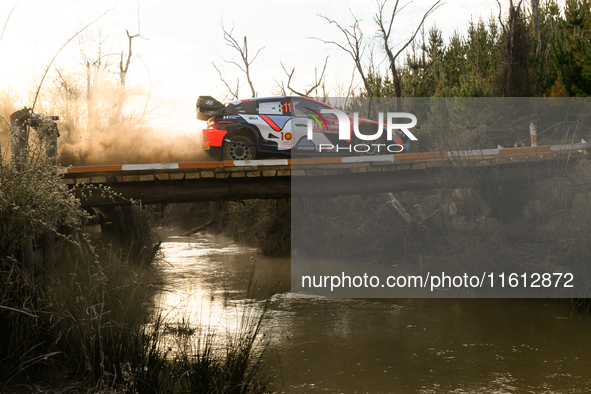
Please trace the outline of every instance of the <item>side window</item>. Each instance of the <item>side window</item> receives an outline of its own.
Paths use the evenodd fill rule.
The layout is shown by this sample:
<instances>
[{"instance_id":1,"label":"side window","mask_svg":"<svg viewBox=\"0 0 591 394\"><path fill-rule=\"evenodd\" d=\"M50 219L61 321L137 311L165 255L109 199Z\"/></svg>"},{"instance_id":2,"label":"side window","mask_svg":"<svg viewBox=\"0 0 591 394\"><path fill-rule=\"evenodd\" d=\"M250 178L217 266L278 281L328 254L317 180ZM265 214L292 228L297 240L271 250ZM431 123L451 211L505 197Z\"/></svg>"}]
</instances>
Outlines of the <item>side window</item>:
<instances>
[{"instance_id":1,"label":"side window","mask_svg":"<svg viewBox=\"0 0 591 394\"><path fill-rule=\"evenodd\" d=\"M253 115L282 115L291 116L291 101L287 98L276 98L274 99L266 99L264 100L254 99L246 101L237 105L236 110L238 114Z\"/></svg>"},{"instance_id":2,"label":"side window","mask_svg":"<svg viewBox=\"0 0 591 394\"><path fill-rule=\"evenodd\" d=\"M260 100L258 108L258 114L263 115L276 115L291 116L291 103L289 99L285 98L276 98L278 99Z\"/></svg>"}]
</instances>

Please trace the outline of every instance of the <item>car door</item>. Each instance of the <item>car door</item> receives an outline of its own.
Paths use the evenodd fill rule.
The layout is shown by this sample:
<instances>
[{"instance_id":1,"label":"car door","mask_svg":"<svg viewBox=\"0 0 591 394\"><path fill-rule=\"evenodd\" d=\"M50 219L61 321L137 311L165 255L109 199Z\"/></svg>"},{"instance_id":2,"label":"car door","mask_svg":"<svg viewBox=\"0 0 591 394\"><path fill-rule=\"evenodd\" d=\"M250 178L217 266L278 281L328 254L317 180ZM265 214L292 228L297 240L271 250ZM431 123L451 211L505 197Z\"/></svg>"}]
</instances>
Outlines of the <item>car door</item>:
<instances>
[{"instance_id":1,"label":"car door","mask_svg":"<svg viewBox=\"0 0 591 394\"><path fill-rule=\"evenodd\" d=\"M290 108L291 104L289 99L284 97L276 97L274 98L262 99L258 100L257 116L249 118L249 123L256 124L259 129L265 145L274 147L276 143L276 149L280 151L288 150L292 148L292 125L291 112Z\"/></svg>"}]
</instances>

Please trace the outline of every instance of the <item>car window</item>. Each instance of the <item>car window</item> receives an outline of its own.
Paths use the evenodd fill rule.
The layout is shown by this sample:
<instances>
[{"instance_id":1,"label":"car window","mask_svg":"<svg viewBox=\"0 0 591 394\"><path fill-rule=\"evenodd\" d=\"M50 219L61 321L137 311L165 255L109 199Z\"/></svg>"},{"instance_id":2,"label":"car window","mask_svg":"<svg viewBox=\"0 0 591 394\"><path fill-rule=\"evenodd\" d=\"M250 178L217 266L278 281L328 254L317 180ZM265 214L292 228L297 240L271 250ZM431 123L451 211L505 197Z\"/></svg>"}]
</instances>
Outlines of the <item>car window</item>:
<instances>
[{"instance_id":1,"label":"car window","mask_svg":"<svg viewBox=\"0 0 591 394\"><path fill-rule=\"evenodd\" d=\"M263 115L278 115L291 116L291 105L290 101L286 98L274 98L270 99L259 100L258 114Z\"/></svg>"},{"instance_id":2,"label":"car window","mask_svg":"<svg viewBox=\"0 0 591 394\"><path fill-rule=\"evenodd\" d=\"M291 116L291 103L289 99L285 98L271 98L269 99L254 99L242 102L236 106L236 113L250 115L282 115Z\"/></svg>"},{"instance_id":3,"label":"car window","mask_svg":"<svg viewBox=\"0 0 591 394\"><path fill-rule=\"evenodd\" d=\"M276 98L262 99L251 99L237 104L235 108L237 114L252 115L280 115L291 116L291 102L289 98L281 97Z\"/></svg>"},{"instance_id":4,"label":"car window","mask_svg":"<svg viewBox=\"0 0 591 394\"><path fill-rule=\"evenodd\" d=\"M261 115L281 115L282 113L281 102L279 101L264 101L259 103L258 112Z\"/></svg>"}]
</instances>

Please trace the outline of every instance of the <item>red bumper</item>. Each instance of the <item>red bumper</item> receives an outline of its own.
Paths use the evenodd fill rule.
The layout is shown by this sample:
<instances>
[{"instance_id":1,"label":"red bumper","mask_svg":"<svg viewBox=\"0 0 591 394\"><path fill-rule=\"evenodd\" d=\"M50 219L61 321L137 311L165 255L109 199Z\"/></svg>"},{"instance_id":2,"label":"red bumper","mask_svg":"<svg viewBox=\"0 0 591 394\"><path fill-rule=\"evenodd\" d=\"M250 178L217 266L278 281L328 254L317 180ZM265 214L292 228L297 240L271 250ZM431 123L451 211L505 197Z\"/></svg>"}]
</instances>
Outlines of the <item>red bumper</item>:
<instances>
[{"instance_id":1,"label":"red bumper","mask_svg":"<svg viewBox=\"0 0 591 394\"><path fill-rule=\"evenodd\" d=\"M202 129L203 135L203 150L208 150L214 147L222 147L223 142L223 138L228 132L224 130L212 129Z\"/></svg>"}]
</instances>

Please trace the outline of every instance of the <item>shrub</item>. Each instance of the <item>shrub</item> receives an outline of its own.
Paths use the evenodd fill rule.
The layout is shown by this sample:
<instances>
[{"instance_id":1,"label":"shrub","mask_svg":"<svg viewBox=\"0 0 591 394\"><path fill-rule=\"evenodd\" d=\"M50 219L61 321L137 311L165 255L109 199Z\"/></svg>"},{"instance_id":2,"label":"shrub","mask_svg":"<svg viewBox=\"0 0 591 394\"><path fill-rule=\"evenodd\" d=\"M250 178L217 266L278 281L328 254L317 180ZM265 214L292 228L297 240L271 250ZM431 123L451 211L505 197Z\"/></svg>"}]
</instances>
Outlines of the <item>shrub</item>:
<instances>
[{"instance_id":1,"label":"shrub","mask_svg":"<svg viewBox=\"0 0 591 394\"><path fill-rule=\"evenodd\" d=\"M80 202L61 181L62 177L44 154L47 142L44 137L45 128L41 127L37 130L37 139L29 144L29 146L16 161L6 161L7 152L4 152L4 158L0 162L0 256L4 256L4 264L7 265L15 259L22 262L26 242L31 242L33 251L39 250L42 245L43 235L48 231L56 232L63 240L68 238L61 230L69 228L79 228L89 216L81 207Z\"/></svg>"}]
</instances>

